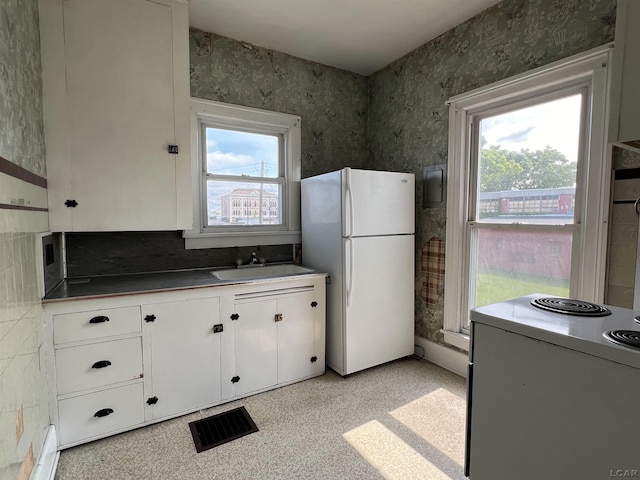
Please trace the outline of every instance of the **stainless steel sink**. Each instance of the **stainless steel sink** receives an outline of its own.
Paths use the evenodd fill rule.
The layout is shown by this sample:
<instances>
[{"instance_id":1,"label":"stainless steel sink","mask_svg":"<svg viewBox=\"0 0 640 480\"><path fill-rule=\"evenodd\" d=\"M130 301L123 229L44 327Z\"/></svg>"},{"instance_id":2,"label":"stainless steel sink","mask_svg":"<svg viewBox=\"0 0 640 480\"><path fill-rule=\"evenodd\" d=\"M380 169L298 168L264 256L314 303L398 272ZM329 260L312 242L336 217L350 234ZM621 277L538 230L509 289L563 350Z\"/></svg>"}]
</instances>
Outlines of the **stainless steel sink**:
<instances>
[{"instance_id":1,"label":"stainless steel sink","mask_svg":"<svg viewBox=\"0 0 640 480\"><path fill-rule=\"evenodd\" d=\"M237 268L224 270L212 271L211 274L215 277L221 280L237 280L259 278L279 277L283 276L312 273L314 270L297 265L289 264L283 264L279 265L275 265L259 266L247 268Z\"/></svg>"}]
</instances>

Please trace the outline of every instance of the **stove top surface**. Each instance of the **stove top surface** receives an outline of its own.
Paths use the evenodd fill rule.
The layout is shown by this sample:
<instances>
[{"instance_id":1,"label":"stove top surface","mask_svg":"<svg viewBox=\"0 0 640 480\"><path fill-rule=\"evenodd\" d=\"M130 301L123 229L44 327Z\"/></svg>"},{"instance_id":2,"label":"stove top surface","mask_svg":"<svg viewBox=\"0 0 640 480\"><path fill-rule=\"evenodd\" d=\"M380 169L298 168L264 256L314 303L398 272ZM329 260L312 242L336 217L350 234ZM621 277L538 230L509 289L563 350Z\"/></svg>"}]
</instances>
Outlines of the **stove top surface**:
<instances>
[{"instance_id":1,"label":"stove top surface","mask_svg":"<svg viewBox=\"0 0 640 480\"><path fill-rule=\"evenodd\" d=\"M539 294L533 294L471 310L471 321L485 324L544 341L605 358L621 363L640 368L640 345L635 346L625 340L613 339L607 332L621 331L632 332L619 336L629 338L635 335L640 341L640 312L625 308L608 305L602 305ZM558 311L565 308L572 312Z\"/></svg>"}]
</instances>

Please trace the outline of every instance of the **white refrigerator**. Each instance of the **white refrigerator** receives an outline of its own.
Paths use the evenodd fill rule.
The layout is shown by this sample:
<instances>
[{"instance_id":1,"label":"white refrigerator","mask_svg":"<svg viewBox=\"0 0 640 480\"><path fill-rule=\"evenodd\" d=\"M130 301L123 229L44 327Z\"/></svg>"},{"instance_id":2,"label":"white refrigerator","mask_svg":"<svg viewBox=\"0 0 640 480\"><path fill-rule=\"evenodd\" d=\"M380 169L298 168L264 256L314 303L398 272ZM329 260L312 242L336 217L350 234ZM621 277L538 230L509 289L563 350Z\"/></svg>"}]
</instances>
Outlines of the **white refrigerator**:
<instances>
[{"instance_id":1,"label":"white refrigerator","mask_svg":"<svg viewBox=\"0 0 640 480\"><path fill-rule=\"evenodd\" d=\"M302 233L302 249L303 263L324 271L330 275L327 287L327 314L326 361L328 366L342 376L412 354L414 350L414 280L415 179L413 174L364 170L346 168L341 170L303 179L301 183Z\"/></svg>"}]
</instances>

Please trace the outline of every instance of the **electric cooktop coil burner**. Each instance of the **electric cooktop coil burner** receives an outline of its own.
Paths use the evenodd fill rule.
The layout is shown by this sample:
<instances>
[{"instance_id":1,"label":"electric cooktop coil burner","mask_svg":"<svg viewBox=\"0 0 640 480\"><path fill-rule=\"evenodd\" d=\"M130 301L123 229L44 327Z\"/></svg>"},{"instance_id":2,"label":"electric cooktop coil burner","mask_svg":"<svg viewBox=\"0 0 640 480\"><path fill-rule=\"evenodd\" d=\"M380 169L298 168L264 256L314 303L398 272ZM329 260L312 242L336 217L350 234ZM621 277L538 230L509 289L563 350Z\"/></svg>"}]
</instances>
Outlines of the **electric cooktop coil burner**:
<instances>
[{"instance_id":1,"label":"electric cooktop coil burner","mask_svg":"<svg viewBox=\"0 0 640 480\"><path fill-rule=\"evenodd\" d=\"M531 304L536 307L545 310L557 313L580 316L595 317L606 316L611 314L610 310L603 306L588 302L579 300L555 297L545 297L532 300Z\"/></svg>"},{"instance_id":2,"label":"electric cooktop coil burner","mask_svg":"<svg viewBox=\"0 0 640 480\"><path fill-rule=\"evenodd\" d=\"M640 331L626 330L615 330L606 332L603 335L606 339L614 343L624 346L633 348L640 349Z\"/></svg>"}]
</instances>

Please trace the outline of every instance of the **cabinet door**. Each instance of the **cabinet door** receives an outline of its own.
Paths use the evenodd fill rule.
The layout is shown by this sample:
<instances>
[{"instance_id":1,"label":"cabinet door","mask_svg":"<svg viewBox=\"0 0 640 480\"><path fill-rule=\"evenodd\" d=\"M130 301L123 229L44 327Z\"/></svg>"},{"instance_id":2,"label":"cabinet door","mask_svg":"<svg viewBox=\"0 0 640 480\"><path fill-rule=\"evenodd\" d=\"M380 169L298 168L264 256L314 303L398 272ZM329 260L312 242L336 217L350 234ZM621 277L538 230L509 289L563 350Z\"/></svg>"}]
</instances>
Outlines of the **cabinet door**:
<instances>
[{"instance_id":1,"label":"cabinet door","mask_svg":"<svg viewBox=\"0 0 640 480\"><path fill-rule=\"evenodd\" d=\"M146 0L64 0L63 5L65 79L66 83L64 113L57 121L66 121L68 160L52 158L51 169L63 168L67 175L51 185L54 190L67 190L66 198L78 202L74 208L65 207L58 194L56 203L50 204L51 230L75 231L175 229L177 225L178 194L176 172L182 172L189 158L168 153L168 145L177 144L175 112L183 108L174 101L176 84L174 75L175 27L174 6ZM184 139L180 139L180 153L187 153L190 147Z\"/></svg>"},{"instance_id":2,"label":"cabinet door","mask_svg":"<svg viewBox=\"0 0 640 480\"><path fill-rule=\"evenodd\" d=\"M236 377L240 377L235 383L235 393L237 397L272 386L277 384L278 347L277 324L274 319L277 312L277 300L263 300L236 304L236 312L238 319L234 321L236 346L235 353Z\"/></svg>"},{"instance_id":3,"label":"cabinet door","mask_svg":"<svg viewBox=\"0 0 640 480\"><path fill-rule=\"evenodd\" d=\"M278 383L284 383L313 375L315 365L318 359L314 351L314 305L314 291L307 293L278 299L278 311L282 316L282 320L278 324Z\"/></svg>"},{"instance_id":4,"label":"cabinet door","mask_svg":"<svg viewBox=\"0 0 640 480\"><path fill-rule=\"evenodd\" d=\"M640 32L637 27L640 16L640 2L633 0L618 0L617 6L615 42L611 88L611 101L609 131L609 141L617 142L640 153L640 98L637 94L637 88L640 83L640 65L638 61L640 54Z\"/></svg>"},{"instance_id":5,"label":"cabinet door","mask_svg":"<svg viewBox=\"0 0 640 480\"><path fill-rule=\"evenodd\" d=\"M222 333L214 333L213 326L220 323L219 298L208 298L143 306L143 320L148 316L155 316L144 322L149 331L151 350L151 366L152 398L157 396L157 402L153 406L153 418L160 418L191 410L218 402L221 398L220 381L220 349Z\"/></svg>"}]
</instances>

